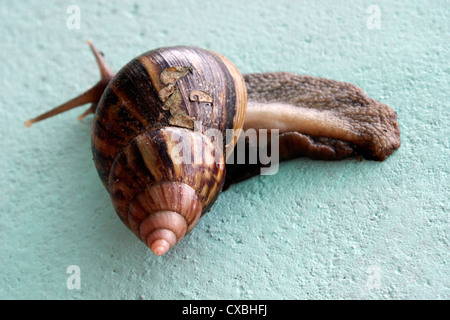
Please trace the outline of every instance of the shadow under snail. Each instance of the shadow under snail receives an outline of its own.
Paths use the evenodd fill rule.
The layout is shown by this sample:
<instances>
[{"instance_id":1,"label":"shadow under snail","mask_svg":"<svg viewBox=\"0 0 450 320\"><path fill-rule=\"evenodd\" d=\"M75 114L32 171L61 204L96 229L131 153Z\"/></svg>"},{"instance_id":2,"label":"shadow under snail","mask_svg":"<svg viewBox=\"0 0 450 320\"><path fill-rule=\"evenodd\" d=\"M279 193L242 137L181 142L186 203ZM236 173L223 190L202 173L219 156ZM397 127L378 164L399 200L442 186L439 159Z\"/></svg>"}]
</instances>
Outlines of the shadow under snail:
<instances>
[{"instance_id":1,"label":"shadow under snail","mask_svg":"<svg viewBox=\"0 0 450 320\"><path fill-rule=\"evenodd\" d=\"M36 122L90 102L90 108L80 116L79 120L91 113L95 113L92 131L92 149L95 166L121 220L157 255L163 255L191 230L202 215L209 211L221 191L232 184L258 174L265 165L259 161L255 163L233 164L228 159L235 157L234 151L241 130L256 129L278 130L280 161L305 156L313 159L336 160L353 156L382 161L400 146L399 131L396 112L386 105L367 96L363 90L349 83L283 72L241 75L237 68L224 56L208 50L184 46L160 48L145 53L132 60L115 75L105 62L103 55L88 41L100 70L101 80L85 93L25 123L27 128ZM217 130L216 141L204 133L210 129ZM235 129L233 139L225 139L228 129ZM179 155L193 161L179 161ZM252 147L247 143L247 154Z\"/></svg>"}]
</instances>

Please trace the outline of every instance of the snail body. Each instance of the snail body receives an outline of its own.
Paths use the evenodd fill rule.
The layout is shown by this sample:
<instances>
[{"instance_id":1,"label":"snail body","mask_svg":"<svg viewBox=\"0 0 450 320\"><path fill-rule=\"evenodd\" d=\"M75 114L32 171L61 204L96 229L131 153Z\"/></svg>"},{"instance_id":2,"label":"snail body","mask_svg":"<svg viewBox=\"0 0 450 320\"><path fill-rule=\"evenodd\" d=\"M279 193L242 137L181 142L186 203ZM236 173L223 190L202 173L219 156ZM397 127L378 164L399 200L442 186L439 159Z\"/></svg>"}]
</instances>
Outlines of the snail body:
<instances>
[{"instance_id":1,"label":"snail body","mask_svg":"<svg viewBox=\"0 0 450 320\"><path fill-rule=\"evenodd\" d=\"M149 51L133 59L115 75L106 64L102 54L89 42L100 69L101 79L95 86L79 96L25 123L28 127L36 122L90 102L92 106L78 119L95 112L91 135L93 157L100 179L109 193L115 209L123 223L157 255L162 255L190 232L203 214L210 210L224 186L254 175L247 165L228 167L227 160L231 157L242 128L281 128L281 160L305 155L319 159L341 159L369 149L370 158L382 160L400 145L396 114L388 107L366 97L359 88L349 84L342 85L339 92L334 88L339 82L318 81L319 78L303 78L287 73L273 73L243 76L228 59L212 51L184 46L161 48ZM336 100L334 95L350 97L330 112L324 105ZM348 110L356 103L363 105L365 112L360 108L353 119ZM367 130L371 126L378 125L388 130ZM228 140L227 129L237 132ZM325 88L330 88L330 97L323 93ZM366 126L367 114L373 119ZM358 119L359 128L352 123L354 119ZM390 142L378 147L385 139ZM346 128L358 128L356 133ZM310 95L302 98L302 91ZM210 131L218 133L212 137Z\"/></svg>"}]
</instances>

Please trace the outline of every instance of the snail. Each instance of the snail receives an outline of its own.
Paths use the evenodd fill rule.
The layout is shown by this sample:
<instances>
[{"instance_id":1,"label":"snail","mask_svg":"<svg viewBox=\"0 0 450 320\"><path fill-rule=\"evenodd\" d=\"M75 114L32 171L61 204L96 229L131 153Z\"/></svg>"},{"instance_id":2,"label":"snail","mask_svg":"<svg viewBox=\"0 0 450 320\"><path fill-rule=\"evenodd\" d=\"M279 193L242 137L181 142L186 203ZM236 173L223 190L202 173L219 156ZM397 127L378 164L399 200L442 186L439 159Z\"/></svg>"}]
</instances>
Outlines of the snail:
<instances>
[{"instance_id":1,"label":"snail","mask_svg":"<svg viewBox=\"0 0 450 320\"><path fill-rule=\"evenodd\" d=\"M234 64L218 53L195 47L182 46L158 48L140 55L129 62L116 74L108 67L102 54L88 41L100 70L101 80L85 93L25 123L28 128L34 123L87 103L92 104L78 119L94 113L91 138L93 159L101 181L109 193L115 210L125 225L157 255L163 255L192 230L201 216L210 210L220 193L232 184L256 175L268 163L234 163L236 146L242 139L242 132L252 129L258 132L265 129L277 137L280 160L304 156L314 159L334 160L361 155L365 158L382 161L400 146L399 131L396 112L386 105L367 96L362 89L348 83L284 72L252 74L241 74ZM246 152L256 147L246 142ZM230 139L226 132L232 129L233 133Z\"/></svg>"}]
</instances>

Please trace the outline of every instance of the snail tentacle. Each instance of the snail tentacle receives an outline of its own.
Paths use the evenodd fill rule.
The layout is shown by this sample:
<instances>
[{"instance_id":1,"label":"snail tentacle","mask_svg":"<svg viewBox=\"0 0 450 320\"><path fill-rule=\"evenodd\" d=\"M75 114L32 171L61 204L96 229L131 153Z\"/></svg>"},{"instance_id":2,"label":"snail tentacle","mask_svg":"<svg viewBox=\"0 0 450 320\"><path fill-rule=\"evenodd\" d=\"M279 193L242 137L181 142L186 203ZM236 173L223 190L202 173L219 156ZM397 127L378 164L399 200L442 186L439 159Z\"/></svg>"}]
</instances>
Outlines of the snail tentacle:
<instances>
[{"instance_id":1,"label":"snail tentacle","mask_svg":"<svg viewBox=\"0 0 450 320\"><path fill-rule=\"evenodd\" d=\"M91 103L91 107L77 118L81 121L86 116L95 112L98 103L105 89L114 75L114 73L107 64L102 54L95 47L91 41L87 41L96 59L100 72L101 79L91 88L83 93L72 99L40 115L32 119L30 119L25 122L25 126L29 127L33 124L56 115L70 110L88 103Z\"/></svg>"}]
</instances>

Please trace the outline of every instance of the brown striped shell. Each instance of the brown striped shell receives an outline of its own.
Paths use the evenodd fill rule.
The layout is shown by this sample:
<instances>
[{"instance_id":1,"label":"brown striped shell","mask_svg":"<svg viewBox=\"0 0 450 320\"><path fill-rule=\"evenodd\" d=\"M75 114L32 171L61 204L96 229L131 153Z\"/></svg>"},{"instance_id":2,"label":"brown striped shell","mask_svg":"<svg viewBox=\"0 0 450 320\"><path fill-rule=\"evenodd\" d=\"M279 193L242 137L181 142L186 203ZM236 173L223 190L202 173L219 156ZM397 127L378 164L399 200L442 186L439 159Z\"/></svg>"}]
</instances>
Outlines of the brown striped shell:
<instances>
[{"instance_id":1,"label":"brown striped shell","mask_svg":"<svg viewBox=\"0 0 450 320\"><path fill-rule=\"evenodd\" d=\"M153 50L135 58L119 71L108 84L97 106L92 134L92 148L95 164L102 182L108 190L118 215L127 226L158 255L163 254L191 230L201 215L208 211L222 189L225 176L225 159L232 151L235 141L226 145L226 129L242 129L246 105L246 92L244 80L239 72L229 60L213 52L193 47L173 47ZM223 144L214 144L204 133L207 129L216 129L222 134ZM174 157L182 157L182 161L174 161ZM218 145L223 145L221 151Z\"/></svg>"}]
</instances>

